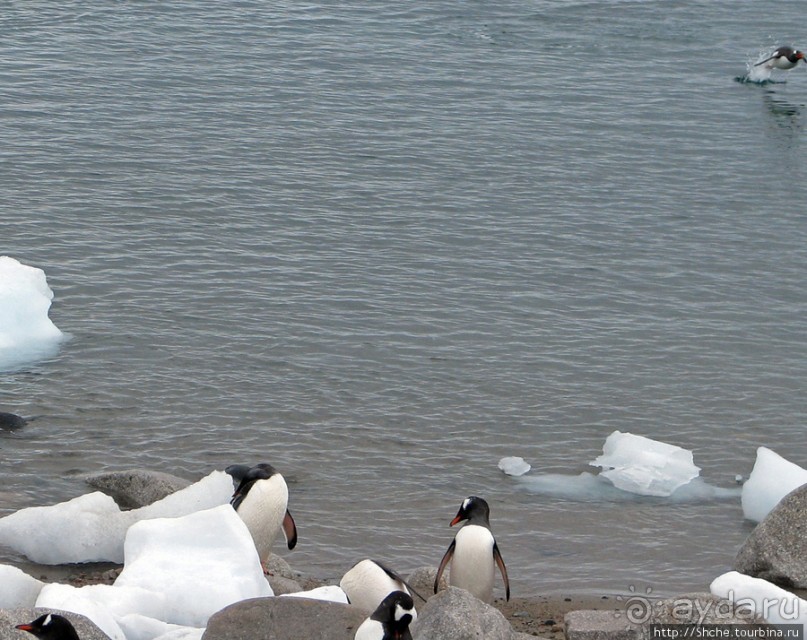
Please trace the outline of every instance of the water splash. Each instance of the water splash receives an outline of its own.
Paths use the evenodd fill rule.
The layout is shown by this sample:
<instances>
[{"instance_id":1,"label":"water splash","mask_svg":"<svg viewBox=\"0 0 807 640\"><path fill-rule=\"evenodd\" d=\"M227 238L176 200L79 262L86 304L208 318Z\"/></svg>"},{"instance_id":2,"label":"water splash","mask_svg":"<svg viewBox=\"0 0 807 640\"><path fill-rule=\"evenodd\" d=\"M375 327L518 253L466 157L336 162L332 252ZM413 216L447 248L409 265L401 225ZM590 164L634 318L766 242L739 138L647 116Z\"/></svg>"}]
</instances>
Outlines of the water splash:
<instances>
[{"instance_id":1,"label":"water splash","mask_svg":"<svg viewBox=\"0 0 807 640\"><path fill-rule=\"evenodd\" d=\"M736 81L744 84L754 84L763 86L769 84L784 84L785 80L775 80L772 78L773 68L766 65L760 64L771 56L778 46L778 45L759 51L756 56L746 61L746 73L735 78Z\"/></svg>"}]
</instances>

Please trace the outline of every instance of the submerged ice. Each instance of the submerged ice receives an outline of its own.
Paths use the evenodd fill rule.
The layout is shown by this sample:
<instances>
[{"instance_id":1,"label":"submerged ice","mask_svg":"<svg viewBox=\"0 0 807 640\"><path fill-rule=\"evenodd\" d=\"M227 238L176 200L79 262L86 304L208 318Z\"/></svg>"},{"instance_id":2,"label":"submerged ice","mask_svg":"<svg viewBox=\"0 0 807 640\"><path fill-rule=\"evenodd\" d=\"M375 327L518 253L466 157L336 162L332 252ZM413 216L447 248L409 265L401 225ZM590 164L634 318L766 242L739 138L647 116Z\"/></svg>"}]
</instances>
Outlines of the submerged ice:
<instances>
[{"instance_id":1,"label":"submerged ice","mask_svg":"<svg viewBox=\"0 0 807 640\"><path fill-rule=\"evenodd\" d=\"M54 294L48 285L44 271L21 263L16 259L6 256L0 256L0 371L8 371L55 354L64 335L49 318L48 314Z\"/></svg>"}]
</instances>

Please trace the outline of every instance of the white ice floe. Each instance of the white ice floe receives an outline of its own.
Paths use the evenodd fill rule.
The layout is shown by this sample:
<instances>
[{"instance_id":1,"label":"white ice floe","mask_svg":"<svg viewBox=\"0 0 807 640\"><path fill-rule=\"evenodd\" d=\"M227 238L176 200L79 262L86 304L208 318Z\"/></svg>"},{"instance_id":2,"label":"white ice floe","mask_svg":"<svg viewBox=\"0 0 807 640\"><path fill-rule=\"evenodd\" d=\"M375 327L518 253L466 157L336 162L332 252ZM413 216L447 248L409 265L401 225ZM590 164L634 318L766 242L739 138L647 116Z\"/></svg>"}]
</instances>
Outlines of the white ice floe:
<instances>
[{"instance_id":1,"label":"white ice floe","mask_svg":"<svg viewBox=\"0 0 807 640\"><path fill-rule=\"evenodd\" d=\"M47 283L45 273L40 269L22 264L16 259L6 256L0 256L0 371L12 370L26 364L54 355L65 336L55 325L48 316L53 294Z\"/></svg>"},{"instance_id":2,"label":"white ice floe","mask_svg":"<svg viewBox=\"0 0 807 640\"><path fill-rule=\"evenodd\" d=\"M229 504L174 519L145 520L131 526L126 538L124 568L113 587L137 587L155 592L164 599L166 608L162 615L152 616L169 623L194 627L204 627L210 615L235 602L249 598L274 595L266 580L251 536L246 526Z\"/></svg>"},{"instance_id":3,"label":"white ice floe","mask_svg":"<svg viewBox=\"0 0 807 640\"><path fill-rule=\"evenodd\" d=\"M333 585L326 585L307 591L284 594L280 597L288 597L305 598L347 604L348 600L346 594L340 587Z\"/></svg>"},{"instance_id":4,"label":"white ice floe","mask_svg":"<svg viewBox=\"0 0 807 640\"><path fill-rule=\"evenodd\" d=\"M26 608L33 607L44 583L30 576L16 567L8 565L0 565L0 609L9 609L21 607Z\"/></svg>"},{"instance_id":5,"label":"white ice floe","mask_svg":"<svg viewBox=\"0 0 807 640\"><path fill-rule=\"evenodd\" d=\"M739 606L747 607L773 624L796 624L807 625L807 601L765 580L748 576L735 571L731 571L720 576L711 583L710 590L712 594L729 600Z\"/></svg>"},{"instance_id":6,"label":"white ice floe","mask_svg":"<svg viewBox=\"0 0 807 640\"><path fill-rule=\"evenodd\" d=\"M90 493L57 505L26 508L0 519L0 544L11 548L35 562L43 564L57 564L107 561L121 563L124 555L123 546L125 535L130 526L139 521L159 517L176 517L228 503L233 490L232 478L222 471L215 471L202 480L155 503L135 510L121 511L112 498L100 492Z\"/></svg>"},{"instance_id":7,"label":"white ice floe","mask_svg":"<svg viewBox=\"0 0 807 640\"><path fill-rule=\"evenodd\" d=\"M744 516L748 519L758 522L762 521L773 508L789 493L807 482L807 470L783 458L773 451L765 447L759 447L754 467L749 477L745 482L742 489L742 504Z\"/></svg>"},{"instance_id":8,"label":"white ice floe","mask_svg":"<svg viewBox=\"0 0 807 640\"><path fill-rule=\"evenodd\" d=\"M531 467L523 458L512 456L500 459L498 463L498 468L507 475L515 477L521 476L530 471Z\"/></svg>"},{"instance_id":9,"label":"white ice floe","mask_svg":"<svg viewBox=\"0 0 807 640\"><path fill-rule=\"evenodd\" d=\"M114 640L198 640L211 615L229 605L244 599L274 595L265 577L250 533L231 506L227 504L176 518L160 518L140 521L132 526L126 535L124 568L113 585L89 585L81 587L55 583L43 586L35 606L61 609L85 615Z\"/></svg>"},{"instance_id":10,"label":"white ice floe","mask_svg":"<svg viewBox=\"0 0 807 640\"><path fill-rule=\"evenodd\" d=\"M621 502L655 497L679 503L684 503L735 498L740 495L740 487L724 488L711 485L699 477L699 468L694 465L691 451L641 436L615 431L606 440L603 447L603 454L589 464L602 467L603 471L597 475L585 472L578 475L564 474L540 474L530 475L513 473L520 487L530 492L557 498L581 501L608 501ZM525 468L517 462L521 458L505 458L500 461L499 468L517 472Z\"/></svg>"},{"instance_id":11,"label":"white ice floe","mask_svg":"<svg viewBox=\"0 0 807 640\"><path fill-rule=\"evenodd\" d=\"M694 465L692 452L676 446L628 433L614 431L606 440L603 447L603 454L589 464L603 468L600 475L608 479L619 489L635 494L653 496L670 496L680 487L688 483L699 475L700 468Z\"/></svg>"}]
</instances>

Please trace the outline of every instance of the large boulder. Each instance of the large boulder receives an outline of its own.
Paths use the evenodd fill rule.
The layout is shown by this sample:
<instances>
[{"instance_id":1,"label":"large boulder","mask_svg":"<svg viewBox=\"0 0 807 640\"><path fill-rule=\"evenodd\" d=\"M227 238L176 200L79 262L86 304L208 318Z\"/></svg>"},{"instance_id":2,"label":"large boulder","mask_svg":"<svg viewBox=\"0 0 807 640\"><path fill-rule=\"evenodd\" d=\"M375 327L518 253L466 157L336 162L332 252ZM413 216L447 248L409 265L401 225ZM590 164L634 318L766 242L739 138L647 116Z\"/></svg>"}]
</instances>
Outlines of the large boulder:
<instances>
[{"instance_id":1,"label":"large boulder","mask_svg":"<svg viewBox=\"0 0 807 640\"><path fill-rule=\"evenodd\" d=\"M86 477L85 482L91 487L112 497L121 509L136 509L153 503L190 485L190 481L166 473L137 469L124 471L98 474Z\"/></svg>"},{"instance_id":2,"label":"large boulder","mask_svg":"<svg viewBox=\"0 0 807 640\"><path fill-rule=\"evenodd\" d=\"M436 567L425 566L416 569L409 574L406 579L407 583L416 591L418 595L413 595L418 611L424 602L418 596L427 600L434 596L434 582L436 577L437 571ZM448 584L445 574L441 578L439 586L440 590L447 588Z\"/></svg>"},{"instance_id":3,"label":"large boulder","mask_svg":"<svg viewBox=\"0 0 807 640\"><path fill-rule=\"evenodd\" d=\"M479 600L466 590L454 587L448 587L430 599L419 611L418 619L410 626L414 640L502 640L512 640L516 634L502 613L492 606Z\"/></svg>"},{"instance_id":4,"label":"large boulder","mask_svg":"<svg viewBox=\"0 0 807 640\"><path fill-rule=\"evenodd\" d=\"M75 628L81 640L109 640L109 637L87 618L78 614L54 609L36 608L16 608L14 609L0 609L0 640L33 640L34 636L27 632L15 629L17 625L29 623L46 613L58 613L68 618Z\"/></svg>"},{"instance_id":5,"label":"large boulder","mask_svg":"<svg viewBox=\"0 0 807 640\"><path fill-rule=\"evenodd\" d=\"M807 589L807 485L803 485L786 495L752 532L739 551L734 564L735 571L763 579L786 588Z\"/></svg>"},{"instance_id":6,"label":"large boulder","mask_svg":"<svg viewBox=\"0 0 807 640\"><path fill-rule=\"evenodd\" d=\"M211 616L201 640L301 640L353 640L357 629L367 615L355 606L305 598L279 597L244 600L228 607Z\"/></svg>"}]
</instances>

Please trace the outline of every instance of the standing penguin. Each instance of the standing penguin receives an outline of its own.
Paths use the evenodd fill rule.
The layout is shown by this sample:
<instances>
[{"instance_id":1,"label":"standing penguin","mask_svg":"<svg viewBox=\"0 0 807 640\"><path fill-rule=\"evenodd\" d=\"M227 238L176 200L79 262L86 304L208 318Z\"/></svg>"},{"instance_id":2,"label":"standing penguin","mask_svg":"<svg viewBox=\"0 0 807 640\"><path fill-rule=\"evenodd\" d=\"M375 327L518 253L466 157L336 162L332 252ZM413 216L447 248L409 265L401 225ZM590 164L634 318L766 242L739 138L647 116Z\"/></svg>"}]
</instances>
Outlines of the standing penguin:
<instances>
[{"instance_id":1,"label":"standing penguin","mask_svg":"<svg viewBox=\"0 0 807 640\"><path fill-rule=\"evenodd\" d=\"M359 607L370 613L374 611L387 595L395 591L400 591L421 597L398 573L379 562L369 559L364 559L355 564L349 571L345 573L340 581L340 588L345 592L349 603Z\"/></svg>"},{"instance_id":2,"label":"standing penguin","mask_svg":"<svg viewBox=\"0 0 807 640\"><path fill-rule=\"evenodd\" d=\"M467 520L458 532L441 560L434 584L435 594L445 566L451 561L450 570L449 585L465 589L484 602L489 603L493 600L494 563L498 566L502 575L506 591L506 598L509 602L510 592L509 581L506 568L496 542L490 530L489 515L490 510L486 501L480 497L472 496L464 500L455 518L450 523L450 527Z\"/></svg>"},{"instance_id":3,"label":"standing penguin","mask_svg":"<svg viewBox=\"0 0 807 640\"><path fill-rule=\"evenodd\" d=\"M372 614L357 629L354 640L412 640L409 624L416 619L417 615L414 609L414 603L412 598L409 594L402 591L394 591L385 597Z\"/></svg>"},{"instance_id":4,"label":"standing penguin","mask_svg":"<svg viewBox=\"0 0 807 640\"><path fill-rule=\"evenodd\" d=\"M26 631L43 640L79 640L78 634L70 621L61 615L49 613L41 616L32 622L27 624L16 625L16 629Z\"/></svg>"},{"instance_id":5,"label":"standing penguin","mask_svg":"<svg viewBox=\"0 0 807 640\"><path fill-rule=\"evenodd\" d=\"M231 500L231 504L246 525L253 539L261 562L264 568L271 553L271 548L278 533L282 528L289 549L293 549L297 541L296 524L287 508L288 500L288 488L282 475L270 464L262 463L254 466L245 472Z\"/></svg>"}]
</instances>

